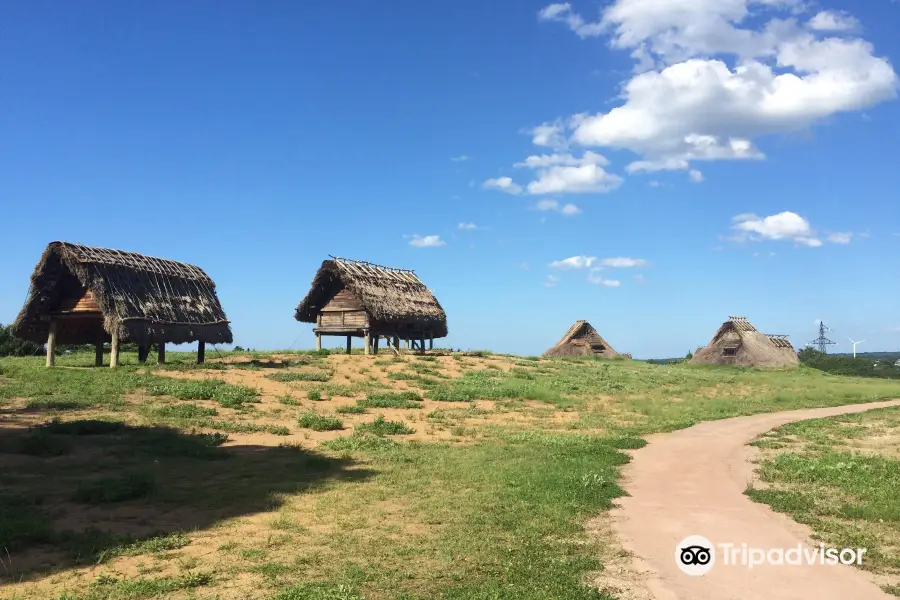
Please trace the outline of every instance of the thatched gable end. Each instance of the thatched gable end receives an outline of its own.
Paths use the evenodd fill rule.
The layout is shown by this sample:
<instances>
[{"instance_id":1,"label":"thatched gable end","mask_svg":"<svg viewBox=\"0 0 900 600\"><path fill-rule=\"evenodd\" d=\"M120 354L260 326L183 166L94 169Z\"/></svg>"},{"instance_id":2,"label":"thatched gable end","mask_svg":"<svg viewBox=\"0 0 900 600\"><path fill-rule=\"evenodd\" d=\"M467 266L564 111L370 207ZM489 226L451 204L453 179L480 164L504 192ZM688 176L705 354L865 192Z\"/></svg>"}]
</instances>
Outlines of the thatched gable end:
<instances>
[{"instance_id":1,"label":"thatched gable end","mask_svg":"<svg viewBox=\"0 0 900 600\"><path fill-rule=\"evenodd\" d=\"M445 337L448 333L446 313L434 295L416 275L413 271L382 266L371 263L335 258L323 262L313 279L310 290L295 311L295 319L301 322L316 323L320 312L343 290L349 291L348 297L352 297L373 320L381 323L394 325L399 324L427 328L435 338Z\"/></svg>"},{"instance_id":2,"label":"thatched gable end","mask_svg":"<svg viewBox=\"0 0 900 600\"><path fill-rule=\"evenodd\" d=\"M134 253L54 241L48 245L32 275L28 298L12 327L13 335L39 343L47 341L51 318L60 321L57 343L96 343L116 332L119 340L145 344L162 341L175 344L199 341L216 344L233 342L232 332L215 290L215 284L203 270L196 266Z\"/></svg>"},{"instance_id":3,"label":"thatched gable end","mask_svg":"<svg viewBox=\"0 0 900 600\"><path fill-rule=\"evenodd\" d=\"M790 367L799 365L799 359L787 336L762 334L749 321L746 317L731 317L718 328L708 345L695 353L690 362L700 364L725 364L756 367Z\"/></svg>"},{"instance_id":4,"label":"thatched gable end","mask_svg":"<svg viewBox=\"0 0 900 600\"><path fill-rule=\"evenodd\" d=\"M579 320L573 324L559 342L555 346L544 353L544 357L563 356L587 356L591 355L612 358L625 355L619 355L597 331L591 324L583 320Z\"/></svg>"}]
</instances>

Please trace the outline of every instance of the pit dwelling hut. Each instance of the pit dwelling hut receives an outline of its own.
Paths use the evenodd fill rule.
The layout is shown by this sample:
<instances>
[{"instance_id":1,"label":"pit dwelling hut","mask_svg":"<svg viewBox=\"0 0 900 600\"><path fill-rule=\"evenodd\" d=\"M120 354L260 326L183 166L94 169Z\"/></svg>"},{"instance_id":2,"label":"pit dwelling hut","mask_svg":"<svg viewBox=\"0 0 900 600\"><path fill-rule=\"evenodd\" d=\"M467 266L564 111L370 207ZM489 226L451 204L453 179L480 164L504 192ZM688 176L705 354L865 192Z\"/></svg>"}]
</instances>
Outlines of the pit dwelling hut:
<instances>
[{"instance_id":1,"label":"pit dwelling hut","mask_svg":"<svg viewBox=\"0 0 900 600\"><path fill-rule=\"evenodd\" d=\"M205 362L205 344L232 344L232 332L215 290L215 283L197 266L133 253L56 241L49 244L32 274L30 290L25 304L12 326L12 334L19 338L46 345L47 366L53 366L56 344L95 344L97 366L103 365L103 344L109 342L111 346L110 367L118 367L120 342L137 343L140 363L146 362L150 343L156 343L159 349L158 364L165 363L165 345L198 342L198 363Z\"/></svg>"},{"instance_id":2,"label":"pit dwelling hut","mask_svg":"<svg viewBox=\"0 0 900 600\"><path fill-rule=\"evenodd\" d=\"M363 337L366 354L377 353L380 338L387 338L395 352L399 352L399 340L406 340L406 347L424 351L426 338L431 349L435 338L446 337L448 332L446 314L437 299L412 270L393 268L362 261L331 257L323 263L313 279L311 289L296 309L295 316L297 321L315 324L316 348L321 350L322 336L346 336L349 355L353 337Z\"/></svg>"},{"instance_id":3,"label":"pit dwelling hut","mask_svg":"<svg viewBox=\"0 0 900 600\"><path fill-rule=\"evenodd\" d=\"M772 335L760 333L746 317L733 316L721 325L707 346L696 352L690 362L698 364L723 364L754 367L793 367L799 365L799 359L787 335Z\"/></svg>"},{"instance_id":4,"label":"pit dwelling hut","mask_svg":"<svg viewBox=\"0 0 900 600\"><path fill-rule=\"evenodd\" d=\"M545 352L543 356L550 357L594 356L608 358L614 358L618 356L630 359L630 355L620 355L613 349L591 324L584 320L579 320L574 323L559 342L553 347Z\"/></svg>"}]
</instances>

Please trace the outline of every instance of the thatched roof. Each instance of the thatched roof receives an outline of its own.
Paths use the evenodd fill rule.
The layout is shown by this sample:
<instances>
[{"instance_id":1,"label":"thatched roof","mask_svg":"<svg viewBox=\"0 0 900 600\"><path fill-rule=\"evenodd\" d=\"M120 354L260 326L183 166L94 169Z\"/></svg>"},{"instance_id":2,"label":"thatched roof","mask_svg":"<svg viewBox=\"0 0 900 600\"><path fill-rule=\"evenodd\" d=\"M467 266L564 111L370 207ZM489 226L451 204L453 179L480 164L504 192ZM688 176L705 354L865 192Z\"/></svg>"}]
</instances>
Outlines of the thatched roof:
<instances>
[{"instance_id":1,"label":"thatched roof","mask_svg":"<svg viewBox=\"0 0 900 600\"><path fill-rule=\"evenodd\" d=\"M586 356L591 355L612 358L620 355L613 349L591 324L584 320L579 320L574 323L556 345L544 353L544 357L563 356Z\"/></svg>"},{"instance_id":2,"label":"thatched roof","mask_svg":"<svg viewBox=\"0 0 900 600\"><path fill-rule=\"evenodd\" d=\"M197 341L212 343L232 343L232 334L229 324L215 291L215 284L202 269L196 266L134 253L86 246L64 242L52 242L44 252L31 277L31 286L25 305L12 326L13 335L42 344L46 341L49 327L48 313L54 310L63 294L89 292L103 316L101 335L117 331L120 340L146 344L153 342L183 343ZM97 339L72 339L81 337L84 327L78 333L71 327L58 332L59 343L91 343Z\"/></svg>"},{"instance_id":3,"label":"thatched roof","mask_svg":"<svg viewBox=\"0 0 900 600\"><path fill-rule=\"evenodd\" d=\"M424 328L432 332L434 338L444 337L448 334L446 313L434 295L412 270L400 269L359 261L332 257L323 262L313 279L310 291L296 309L295 318L300 322L315 323L319 312L339 290L346 288L358 297L365 310L374 320L387 324L401 324Z\"/></svg>"},{"instance_id":4,"label":"thatched roof","mask_svg":"<svg viewBox=\"0 0 900 600\"><path fill-rule=\"evenodd\" d=\"M746 317L730 317L719 328L707 346L696 352L690 362L701 364L728 364L740 366L767 367L786 367L799 365L799 359L786 335L761 334Z\"/></svg>"}]
</instances>

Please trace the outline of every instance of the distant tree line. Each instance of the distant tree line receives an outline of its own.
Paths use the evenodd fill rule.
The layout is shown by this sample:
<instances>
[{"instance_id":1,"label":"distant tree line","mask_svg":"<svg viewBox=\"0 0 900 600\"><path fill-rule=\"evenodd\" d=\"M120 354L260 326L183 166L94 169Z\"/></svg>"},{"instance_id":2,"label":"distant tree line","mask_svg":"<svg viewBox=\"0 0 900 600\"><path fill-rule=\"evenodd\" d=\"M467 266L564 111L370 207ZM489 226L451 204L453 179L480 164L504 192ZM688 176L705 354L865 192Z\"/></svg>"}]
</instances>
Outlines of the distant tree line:
<instances>
[{"instance_id":1,"label":"distant tree line","mask_svg":"<svg viewBox=\"0 0 900 600\"><path fill-rule=\"evenodd\" d=\"M21 340L13 336L11 332L11 326L0 324L0 357L7 356L30 356L40 354L43 350L43 345L36 344L32 342Z\"/></svg>"},{"instance_id":2,"label":"distant tree line","mask_svg":"<svg viewBox=\"0 0 900 600\"><path fill-rule=\"evenodd\" d=\"M801 363L809 367L832 374L851 376L896 379L900 379L900 369L894 365L896 359L893 355L889 355L885 358L874 359L867 356L859 356L855 357L844 355L832 355L810 348L804 348L798 352Z\"/></svg>"}]
</instances>

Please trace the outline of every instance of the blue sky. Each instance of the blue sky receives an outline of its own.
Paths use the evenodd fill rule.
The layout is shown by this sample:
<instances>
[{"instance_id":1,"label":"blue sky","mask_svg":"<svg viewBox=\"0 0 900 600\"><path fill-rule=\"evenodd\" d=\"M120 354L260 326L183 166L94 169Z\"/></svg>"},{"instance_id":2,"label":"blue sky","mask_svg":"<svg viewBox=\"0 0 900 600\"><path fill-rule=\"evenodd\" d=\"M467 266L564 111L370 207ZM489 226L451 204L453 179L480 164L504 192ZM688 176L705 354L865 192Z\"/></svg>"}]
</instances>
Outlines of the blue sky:
<instances>
[{"instance_id":1,"label":"blue sky","mask_svg":"<svg viewBox=\"0 0 900 600\"><path fill-rule=\"evenodd\" d=\"M552 345L575 319L589 319L617 350L641 357L673 357L705 343L728 314L746 315L766 332L789 334L798 347L816 336L815 319L824 319L845 351L848 337L866 340L859 351L900 349L895 259L900 243L900 168L900 105L896 98L900 4L887 0L862 3L788 0L624 0L562 4L500 0L468 1L445 6L402 0L390 3L194 2L188 4L37 1L0 4L2 72L0 103L0 200L3 204L5 252L0 268L0 322L12 321L24 300L31 271L47 242L61 240L141 252L200 265L215 279L238 344L260 348L312 347L311 327L291 318L321 261L332 254L414 269L437 294L448 314L450 335L443 345L535 355Z\"/></svg>"}]
</instances>

